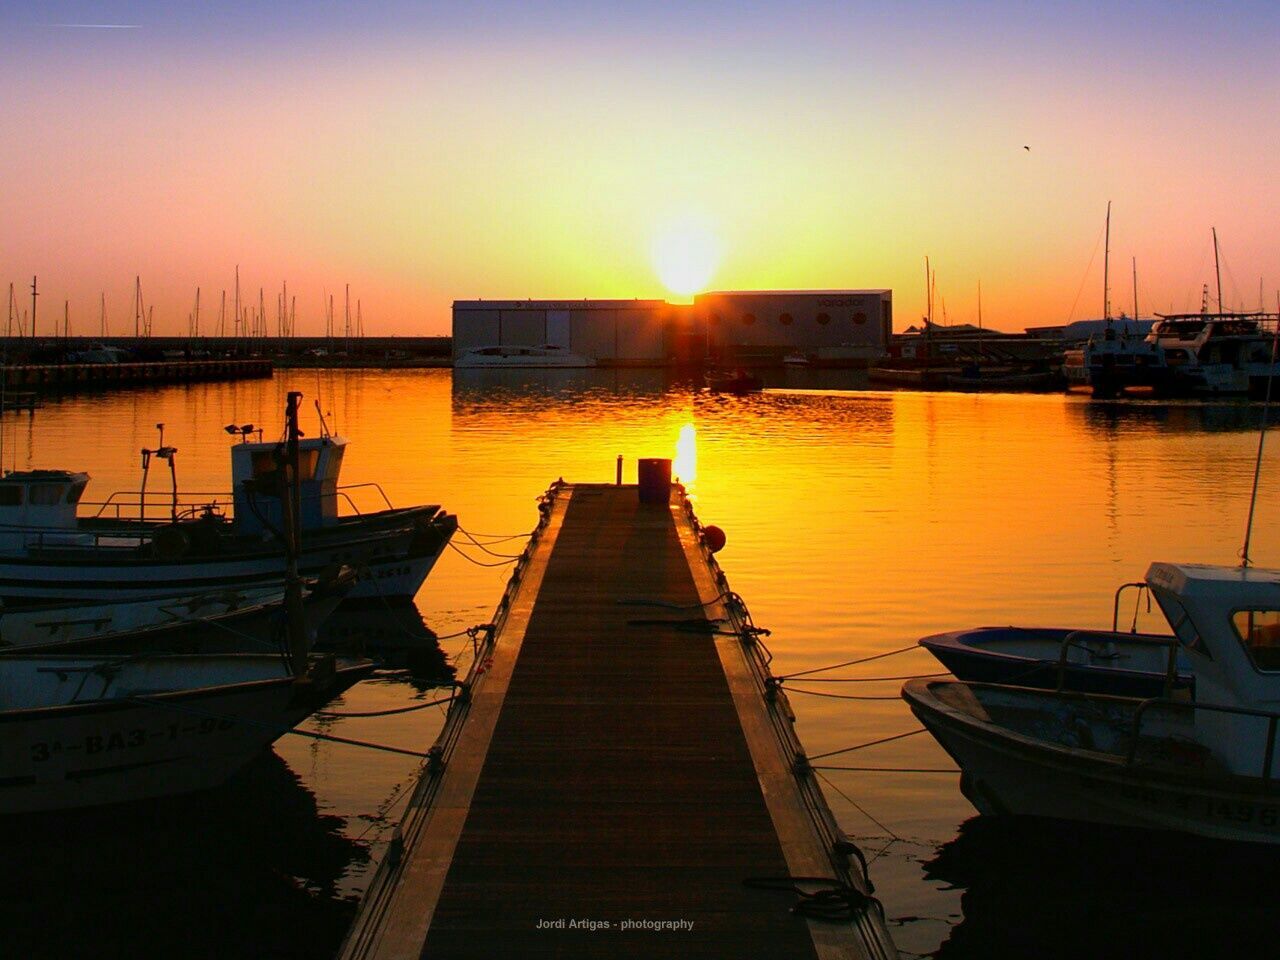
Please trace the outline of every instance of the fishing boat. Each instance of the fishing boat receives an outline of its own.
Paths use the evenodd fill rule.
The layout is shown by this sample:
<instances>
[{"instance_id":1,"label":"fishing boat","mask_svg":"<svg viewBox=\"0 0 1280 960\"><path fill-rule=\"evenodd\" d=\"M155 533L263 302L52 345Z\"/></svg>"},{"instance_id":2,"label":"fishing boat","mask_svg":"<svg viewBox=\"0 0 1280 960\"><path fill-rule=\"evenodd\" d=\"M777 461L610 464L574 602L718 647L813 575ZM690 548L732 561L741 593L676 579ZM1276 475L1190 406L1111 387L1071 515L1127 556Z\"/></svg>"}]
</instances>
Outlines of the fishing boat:
<instances>
[{"instance_id":1,"label":"fishing boat","mask_svg":"<svg viewBox=\"0 0 1280 960\"><path fill-rule=\"evenodd\" d=\"M972 682L911 680L901 693L917 717L962 768L962 791L981 813L1034 815L1183 831L1211 837L1269 843L1280 842L1280 803L1274 791L1273 775L1280 702L1280 571L1243 567L1155 563L1144 581L1168 620L1195 682L1195 696L1136 697Z\"/></svg>"},{"instance_id":2,"label":"fishing boat","mask_svg":"<svg viewBox=\"0 0 1280 960\"><path fill-rule=\"evenodd\" d=\"M135 599L281 584L283 551L276 533L282 525L281 444L249 441L253 426L227 427L242 440L230 446L232 492L179 495L174 464L177 450L161 441L157 449L143 451L143 480L137 493L116 493L97 505L82 502L90 475L66 470L11 471L0 478L0 598L6 604ZM394 508L376 484L340 486L338 480L348 440L323 430L320 436L299 440L299 521L305 537L299 563L302 576L317 577L344 564L356 569L358 577L351 598L413 598L457 528L457 518L437 505ZM147 479L152 460L168 461L172 482L168 496L147 495ZM360 513L352 494L379 495L384 508Z\"/></svg>"},{"instance_id":3,"label":"fishing boat","mask_svg":"<svg viewBox=\"0 0 1280 960\"><path fill-rule=\"evenodd\" d=\"M121 656L19 655L0 659L0 815L96 806L183 794L218 786L316 710L369 674L375 665L370 660L311 657L305 677L294 676L279 655Z\"/></svg>"},{"instance_id":4,"label":"fishing boat","mask_svg":"<svg viewBox=\"0 0 1280 960\"><path fill-rule=\"evenodd\" d=\"M545 344L536 346L508 345L487 346L467 351L459 355L454 361L454 367L459 369L482 368L589 368L597 366L594 359L573 353L566 348L555 344Z\"/></svg>"},{"instance_id":5,"label":"fishing boat","mask_svg":"<svg viewBox=\"0 0 1280 960\"><path fill-rule=\"evenodd\" d=\"M109 651L113 653L155 651L191 653L265 652L279 649L285 626L284 587L274 585L265 587L228 589L202 594L76 603L29 604L16 607L0 606L0 653ZM344 566L333 576L303 583L304 624L309 638L314 639L322 623L336 610L355 584L355 572Z\"/></svg>"}]
</instances>

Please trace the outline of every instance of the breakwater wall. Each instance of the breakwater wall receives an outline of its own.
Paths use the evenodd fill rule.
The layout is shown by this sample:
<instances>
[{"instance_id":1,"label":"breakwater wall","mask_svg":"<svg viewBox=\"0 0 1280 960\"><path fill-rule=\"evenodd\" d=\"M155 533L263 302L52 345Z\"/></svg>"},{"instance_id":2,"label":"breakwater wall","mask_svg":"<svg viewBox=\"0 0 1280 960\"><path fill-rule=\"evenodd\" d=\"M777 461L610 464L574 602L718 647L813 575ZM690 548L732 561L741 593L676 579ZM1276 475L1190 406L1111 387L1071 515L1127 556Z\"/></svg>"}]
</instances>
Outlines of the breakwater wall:
<instances>
[{"instance_id":1,"label":"breakwater wall","mask_svg":"<svg viewBox=\"0 0 1280 960\"><path fill-rule=\"evenodd\" d=\"M57 392L193 382L271 377L273 369L272 360L264 358L246 359L213 359L110 363L20 364L5 365L4 370L6 391Z\"/></svg>"}]
</instances>

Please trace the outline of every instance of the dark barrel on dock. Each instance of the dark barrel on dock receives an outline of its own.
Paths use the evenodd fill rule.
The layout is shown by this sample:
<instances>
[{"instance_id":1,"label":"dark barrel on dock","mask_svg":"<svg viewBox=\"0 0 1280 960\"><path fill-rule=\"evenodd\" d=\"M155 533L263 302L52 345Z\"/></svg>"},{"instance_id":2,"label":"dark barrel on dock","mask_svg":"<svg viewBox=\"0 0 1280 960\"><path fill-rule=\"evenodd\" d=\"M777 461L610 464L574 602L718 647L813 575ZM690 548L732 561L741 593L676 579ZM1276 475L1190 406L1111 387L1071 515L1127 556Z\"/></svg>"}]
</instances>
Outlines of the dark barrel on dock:
<instances>
[{"instance_id":1,"label":"dark barrel on dock","mask_svg":"<svg viewBox=\"0 0 1280 960\"><path fill-rule=\"evenodd\" d=\"M638 462L638 481L639 499L641 503L666 505L669 501L672 469L672 460L659 458L640 458Z\"/></svg>"}]
</instances>

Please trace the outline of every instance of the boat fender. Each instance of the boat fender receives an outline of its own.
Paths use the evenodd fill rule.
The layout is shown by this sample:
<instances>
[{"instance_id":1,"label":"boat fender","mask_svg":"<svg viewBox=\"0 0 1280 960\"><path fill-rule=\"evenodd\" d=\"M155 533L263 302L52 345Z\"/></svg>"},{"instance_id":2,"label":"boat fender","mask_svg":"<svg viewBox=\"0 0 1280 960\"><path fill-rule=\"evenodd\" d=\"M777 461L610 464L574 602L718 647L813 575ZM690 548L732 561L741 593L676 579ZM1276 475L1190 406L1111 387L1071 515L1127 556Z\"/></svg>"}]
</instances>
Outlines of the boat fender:
<instances>
[{"instance_id":1,"label":"boat fender","mask_svg":"<svg viewBox=\"0 0 1280 960\"><path fill-rule=\"evenodd\" d=\"M178 559L185 555L190 545L190 541L185 531L174 524L157 528L154 532L151 541L153 554L158 558L169 560Z\"/></svg>"},{"instance_id":2,"label":"boat fender","mask_svg":"<svg viewBox=\"0 0 1280 960\"><path fill-rule=\"evenodd\" d=\"M712 554L717 553L724 548L727 542L727 538L725 532L719 527L712 525L703 527L702 536L704 542Z\"/></svg>"}]
</instances>

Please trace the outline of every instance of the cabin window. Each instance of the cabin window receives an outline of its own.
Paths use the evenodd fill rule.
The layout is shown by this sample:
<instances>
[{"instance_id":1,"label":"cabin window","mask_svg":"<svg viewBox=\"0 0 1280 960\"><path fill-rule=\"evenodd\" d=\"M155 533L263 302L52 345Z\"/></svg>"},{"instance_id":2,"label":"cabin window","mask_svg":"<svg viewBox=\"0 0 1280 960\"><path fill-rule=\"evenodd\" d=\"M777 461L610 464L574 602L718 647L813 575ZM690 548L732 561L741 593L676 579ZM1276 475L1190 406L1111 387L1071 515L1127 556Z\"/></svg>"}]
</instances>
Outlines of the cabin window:
<instances>
[{"instance_id":1,"label":"cabin window","mask_svg":"<svg viewBox=\"0 0 1280 960\"><path fill-rule=\"evenodd\" d=\"M47 506L61 503L64 492L63 486L58 484L39 484L31 487L29 501L31 505Z\"/></svg>"},{"instance_id":2,"label":"cabin window","mask_svg":"<svg viewBox=\"0 0 1280 960\"><path fill-rule=\"evenodd\" d=\"M755 314L747 312L742 315L742 324L749 326L754 324L756 320Z\"/></svg>"},{"instance_id":3,"label":"cabin window","mask_svg":"<svg viewBox=\"0 0 1280 960\"><path fill-rule=\"evenodd\" d=\"M1280 671L1280 610L1262 609L1246 609L1237 611L1232 616L1232 624L1256 669L1267 671Z\"/></svg>"},{"instance_id":4,"label":"cabin window","mask_svg":"<svg viewBox=\"0 0 1280 960\"><path fill-rule=\"evenodd\" d=\"M779 315L778 321L781 325L788 326L793 323L793 318L791 314L785 312Z\"/></svg>"},{"instance_id":5,"label":"cabin window","mask_svg":"<svg viewBox=\"0 0 1280 960\"><path fill-rule=\"evenodd\" d=\"M0 506L17 506L23 504L23 498L22 496L23 488L15 484L0 486Z\"/></svg>"},{"instance_id":6,"label":"cabin window","mask_svg":"<svg viewBox=\"0 0 1280 960\"><path fill-rule=\"evenodd\" d=\"M815 319L819 325L826 325L830 323L832 318L828 313L818 313Z\"/></svg>"},{"instance_id":7,"label":"cabin window","mask_svg":"<svg viewBox=\"0 0 1280 960\"><path fill-rule=\"evenodd\" d=\"M275 472L276 468L275 454L271 450L252 453L252 472L254 478L261 478L269 476ZM300 480L307 481L314 479L319 456L319 451L315 449L299 450Z\"/></svg>"},{"instance_id":8,"label":"cabin window","mask_svg":"<svg viewBox=\"0 0 1280 960\"><path fill-rule=\"evenodd\" d=\"M86 483L73 484L66 495L66 504L78 504L81 499L86 488Z\"/></svg>"},{"instance_id":9,"label":"cabin window","mask_svg":"<svg viewBox=\"0 0 1280 960\"><path fill-rule=\"evenodd\" d=\"M853 315L853 323L860 326L865 324L868 320L866 313L860 311Z\"/></svg>"},{"instance_id":10,"label":"cabin window","mask_svg":"<svg viewBox=\"0 0 1280 960\"><path fill-rule=\"evenodd\" d=\"M1187 649L1212 659L1212 655L1205 645L1188 613L1179 601L1154 589L1152 592L1165 615L1174 633Z\"/></svg>"}]
</instances>

